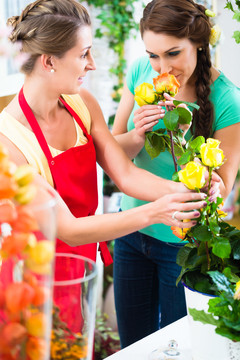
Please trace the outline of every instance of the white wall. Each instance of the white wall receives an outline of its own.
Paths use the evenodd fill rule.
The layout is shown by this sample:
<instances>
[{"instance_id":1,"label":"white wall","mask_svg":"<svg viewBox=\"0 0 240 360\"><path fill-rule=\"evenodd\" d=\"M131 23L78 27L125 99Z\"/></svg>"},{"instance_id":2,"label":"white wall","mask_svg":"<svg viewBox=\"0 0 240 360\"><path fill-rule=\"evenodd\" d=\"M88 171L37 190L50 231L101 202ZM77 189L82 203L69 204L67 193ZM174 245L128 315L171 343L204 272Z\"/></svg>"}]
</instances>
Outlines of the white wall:
<instances>
[{"instance_id":1,"label":"white wall","mask_svg":"<svg viewBox=\"0 0 240 360\"><path fill-rule=\"evenodd\" d=\"M229 79L238 86L240 87L240 44L236 44L235 40L232 37L234 30L240 30L240 23L232 19L233 13L227 9L223 9L226 3L226 0L218 0L217 3L218 17L217 21L222 30L222 34L220 44L219 54L220 62L220 68Z\"/></svg>"},{"instance_id":2,"label":"white wall","mask_svg":"<svg viewBox=\"0 0 240 360\"><path fill-rule=\"evenodd\" d=\"M222 29L222 33L218 51L219 55L218 59L219 69L235 84L240 87L240 44L236 44L235 40L232 37L234 30L240 30L240 25L237 21L232 19L233 13L227 9L224 9L227 0L216 0L214 4L217 8L217 16L216 21ZM146 53L140 35L138 34L137 38L132 40L127 43L126 48L126 53L128 61L128 65L141 55ZM136 8L136 18L140 18L142 13L142 9L138 6ZM149 1L145 1L146 4Z\"/></svg>"}]
</instances>

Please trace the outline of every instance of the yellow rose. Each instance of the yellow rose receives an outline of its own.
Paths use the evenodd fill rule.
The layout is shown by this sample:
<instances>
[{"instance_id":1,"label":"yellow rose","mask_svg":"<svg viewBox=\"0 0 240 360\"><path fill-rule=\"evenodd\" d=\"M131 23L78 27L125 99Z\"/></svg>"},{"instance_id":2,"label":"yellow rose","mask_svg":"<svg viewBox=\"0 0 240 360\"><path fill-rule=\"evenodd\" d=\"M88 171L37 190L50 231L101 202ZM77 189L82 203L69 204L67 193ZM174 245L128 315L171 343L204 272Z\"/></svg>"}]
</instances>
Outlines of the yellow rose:
<instances>
[{"instance_id":1,"label":"yellow rose","mask_svg":"<svg viewBox=\"0 0 240 360\"><path fill-rule=\"evenodd\" d=\"M32 201L36 195L37 191L36 186L32 184L31 184L20 187L17 191L17 192L15 196L15 200L19 202L20 204L24 205Z\"/></svg>"},{"instance_id":2,"label":"yellow rose","mask_svg":"<svg viewBox=\"0 0 240 360\"><path fill-rule=\"evenodd\" d=\"M211 29L210 37L209 42L212 46L217 45L215 44L219 41L221 34L221 29L218 24L214 25Z\"/></svg>"},{"instance_id":3,"label":"yellow rose","mask_svg":"<svg viewBox=\"0 0 240 360\"><path fill-rule=\"evenodd\" d=\"M220 141L213 139L207 139L207 142L201 145L200 152L201 158L204 165L214 168L216 168L223 164L223 161L224 157L223 152L219 147Z\"/></svg>"},{"instance_id":4,"label":"yellow rose","mask_svg":"<svg viewBox=\"0 0 240 360\"><path fill-rule=\"evenodd\" d=\"M205 167L198 163L193 161L190 161L183 170L178 171L179 179L180 181L186 185L189 189L193 190L196 188L200 189L204 186L205 182L205 176L204 176L206 169Z\"/></svg>"},{"instance_id":5,"label":"yellow rose","mask_svg":"<svg viewBox=\"0 0 240 360\"><path fill-rule=\"evenodd\" d=\"M53 243L47 240L42 240L35 243L29 244L29 245L26 250L27 257L25 261L25 266L29 269L37 274L39 274L46 275L51 274L52 265L52 261L54 257L54 253L55 251Z\"/></svg>"},{"instance_id":6,"label":"yellow rose","mask_svg":"<svg viewBox=\"0 0 240 360\"><path fill-rule=\"evenodd\" d=\"M48 321L45 314L38 312L40 313L33 314L28 318L26 322L26 326L28 334L33 335L31 336L43 338L46 333L48 324Z\"/></svg>"},{"instance_id":7,"label":"yellow rose","mask_svg":"<svg viewBox=\"0 0 240 360\"><path fill-rule=\"evenodd\" d=\"M14 178L19 186L25 186L32 182L34 178L35 171L30 165L26 164L23 165L18 167L15 172L14 174Z\"/></svg>"},{"instance_id":8,"label":"yellow rose","mask_svg":"<svg viewBox=\"0 0 240 360\"><path fill-rule=\"evenodd\" d=\"M225 217L229 214L221 210L217 209L218 217L222 218L220 217Z\"/></svg>"},{"instance_id":9,"label":"yellow rose","mask_svg":"<svg viewBox=\"0 0 240 360\"><path fill-rule=\"evenodd\" d=\"M54 246L52 242L48 240L40 240L42 241L38 241L35 245L29 249L29 257L38 265L44 265L50 263L54 257Z\"/></svg>"},{"instance_id":10,"label":"yellow rose","mask_svg":"<svg viewBox=\"0 0 240 360\"><path fill-rule=\"evenodd\" d=\"M141 106L148 104L153 104L157 99L157 95L155 91L153 89L153 85L152 85L148 83L143 83L135 88L135 96L134 98L138 105Z\"/></svg>"}]
</instances>

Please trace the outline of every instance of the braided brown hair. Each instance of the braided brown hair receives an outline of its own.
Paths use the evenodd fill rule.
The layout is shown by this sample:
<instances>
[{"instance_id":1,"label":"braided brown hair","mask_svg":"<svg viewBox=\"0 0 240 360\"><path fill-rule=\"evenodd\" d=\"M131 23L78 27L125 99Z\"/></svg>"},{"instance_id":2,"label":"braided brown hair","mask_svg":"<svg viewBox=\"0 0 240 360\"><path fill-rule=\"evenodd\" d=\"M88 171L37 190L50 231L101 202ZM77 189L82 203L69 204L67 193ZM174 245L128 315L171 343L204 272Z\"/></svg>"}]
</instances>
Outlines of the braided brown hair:
<instances>
[{"instance_id":1,"label":"braided brown hair","mask_svg":"<svg viewBox=\"0 0 240 360\"><path fill-rule=\"evenodd\" d=\"M193 116L193 122L191 128L192 133L196 136L202 135L206 138L212 136L213 114L213 106L209 99L211 79L211 62L209 44L209 39L211 31L211 25L209 19L205 14L205 7L190 0L153 0L145 7L142 18L140 21L140 29L142 37L145 30L149 30L158 33L162 33L179 38L187 38L193 43L199 46L197 53L197 64L195 69L194 76L196 78L195 85L197 99L197 103L200 107L200 111L194 111Z\"/></svg>"},{"instance_id":2,"label":"braided brown hair","mask_svg":"<svg viewBox=\"0 0 240 360\"><path fill-rule=\"evenodd\" d=\"M22 51L29 55L28 59L22 66L21 70L26 74L30 74L32 71L37 58L43 54L53 55L60 58L70 49L75 46L77 39L77 32L81 26L90 26L91 24L90 18L88 12L80 3L75 0L37 0L34 2L29 4L22 12L20 16L14 16L8 19L7 24L13 28L9 38L12 42L21 41L22 45Z\"/></svg>"}]
</instances>

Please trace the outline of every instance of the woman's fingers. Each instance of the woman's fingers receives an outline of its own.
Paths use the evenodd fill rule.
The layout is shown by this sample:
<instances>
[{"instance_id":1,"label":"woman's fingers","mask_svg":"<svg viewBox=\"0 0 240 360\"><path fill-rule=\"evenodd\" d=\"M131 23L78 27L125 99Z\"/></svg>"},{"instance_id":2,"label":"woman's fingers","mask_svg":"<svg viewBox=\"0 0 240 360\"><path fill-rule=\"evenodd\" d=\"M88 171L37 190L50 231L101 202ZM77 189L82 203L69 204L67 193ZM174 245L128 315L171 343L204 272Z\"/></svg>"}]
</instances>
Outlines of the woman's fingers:
<instances>
[{"instance_id":1,"label":"woman's fingers","mask_svg":"<svg viewBox=\"0 0 240 360\"><path fill-rule=\"evenodd\" d=\"M202 193L190 192L188 189L188 192L184 193L180 193L180 192L176 194L172 195L173 199L173 201L178 202L180 206L184 206L185 205L181 203L192 201L201 200L202 200L206 199L207 195L205 193L201 192ZM194 209L194 207L190 208L188 210ZM191 204L196 204L196 202L195 202ZM194 205L189 205L192 206Z\"/></svg>"},{"instance_id":2,"label":"woman's fingers","mask_svg":"<svg viewBox=\"0 0 240 360\"><path fill-rule=\"evenodd\" d=\"M209 196L210 196L209 200L211 201L215 201L217 197L221 197L220 188L222 181L222 180L220 177L216 172L212 172L212 176L211 185L209 191ZM209 183L208 180L209 174L210 173L206 172L205 177L207 180L206 184L202 190L207 192Z\"/></svg>"},{"instance_id":3,"label":"woman's fingers","mask_svg":"<svg viewBox=\"0 0 240 360\"><path fill-rule=\"evenodd\" d=\"M165 114L165 110L160 107L161 106L153 105L145 105L135 111L133 121L135 125L136 131L141 135L147 131L151 131L154 126L159 122L159 119L163 118Z\"/></svg>"},{"instance_id":4,"label":"woman's fingers","mask_svg":"<svg viewBox=\"0 0 240 360\"><path fill-rule=\"evenodd\" d=\"M180 228L190 228L196 225L197 222L193 220L189 220L188 222L176 221L174 221L176 222L172 225L177 227Z\"/></svg>"}]
</instances>

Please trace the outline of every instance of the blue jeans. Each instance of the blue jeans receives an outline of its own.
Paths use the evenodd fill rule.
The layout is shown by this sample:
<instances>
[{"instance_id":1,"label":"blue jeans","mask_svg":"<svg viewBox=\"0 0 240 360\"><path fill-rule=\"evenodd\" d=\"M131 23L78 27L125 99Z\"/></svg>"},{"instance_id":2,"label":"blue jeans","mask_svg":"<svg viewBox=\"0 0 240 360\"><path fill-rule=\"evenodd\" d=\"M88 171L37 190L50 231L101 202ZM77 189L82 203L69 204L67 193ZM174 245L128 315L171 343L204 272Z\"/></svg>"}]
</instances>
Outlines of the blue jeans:
<instances>
[{"instance_id":1,"label":"blue jeans","mask_svg":"<svg viewBox=\"0 0 240 360\"><path fill-rule=\"evenodd\" d=\"M180 268L176 263L176 256L181 244L169 243L163 242L139 232L136 232L115 240L114 257L114 288L115 302L119 334L122 348L156 331L186 315L186 307L183 287L180 283L176 287L176 280L180 272Z\"/></svg>"}]
</instances>

